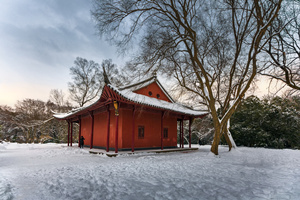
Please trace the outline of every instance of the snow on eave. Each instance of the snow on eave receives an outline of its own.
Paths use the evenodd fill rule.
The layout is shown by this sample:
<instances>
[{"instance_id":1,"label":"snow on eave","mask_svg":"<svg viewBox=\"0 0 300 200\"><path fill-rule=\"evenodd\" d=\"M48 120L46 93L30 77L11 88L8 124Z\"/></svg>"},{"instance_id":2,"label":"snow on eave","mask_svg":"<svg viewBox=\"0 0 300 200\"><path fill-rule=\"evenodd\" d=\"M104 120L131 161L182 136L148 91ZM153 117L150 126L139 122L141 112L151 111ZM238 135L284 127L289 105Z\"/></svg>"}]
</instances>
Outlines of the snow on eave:
<instances>
[{"instance_id":1,"label":"snow on eave","mask_svg":"<svg viewBox=\"0 0 300 200\"><path fill-rule=\"evenodd\" d=\"M77 113L81 111L90 106L92 105L89 105L89 106L77 108L76 109L72 109L72 110L66 113L56 113L52 116L58 119L64 119Z\"/></svg>"},{"instance_id":2,"label":"snow on eave","mask_svg":"<svg viewBox=\"0 0 300 200\"><path fill-rule=\"evenodd\" d=\"M104 88L103 86L102 91L100 97L93 103L89 105L73 109L70 111L66 113L57 113L52 116L56 118L59 119L65 119L75 114L79 113L79 112L89 108L97 104L101 99L104 89Z\"/></svg>"},{"instance_id":3,"label":"snow on eave","mask_svg":"<svg viewBox=\"0 0 300 200\"><path fill-rule=\"evenodd\" d=\"M100 101L101 97L101 95L98 100L93 103L89 105L73 109L66 113L56 113L52 116L58 119L65 119L82 111L91 107L95 105Z\"/></svg>"},{"instance_id":4,"label":"snow on eave","mask_svg":"<svg viewBox=\"0 0 300 200\"><path fill-rule=\"evenodd\" d=\"M178 103L172 103L162 100L140 94L135 93L128 89L119 90L115 87L111 85L107 85L107 86L119 95L127 100L128 100L135 103L152 107L166 110L173 111L179 113L195 116L202 116L208 114L208 112L204 111L200 111L194 110L183 105Z\"/></svg>"}]
</instances>

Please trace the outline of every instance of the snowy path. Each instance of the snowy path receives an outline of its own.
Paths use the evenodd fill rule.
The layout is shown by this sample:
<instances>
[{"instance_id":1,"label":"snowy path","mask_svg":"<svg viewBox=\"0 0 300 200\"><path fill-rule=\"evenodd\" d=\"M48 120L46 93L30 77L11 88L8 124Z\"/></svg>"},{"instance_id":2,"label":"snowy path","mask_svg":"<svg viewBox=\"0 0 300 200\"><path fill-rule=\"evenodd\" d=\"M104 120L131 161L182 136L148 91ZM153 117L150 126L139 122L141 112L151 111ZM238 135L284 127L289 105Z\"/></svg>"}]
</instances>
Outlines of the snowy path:
<instances>
[{"instance_id":1,"label":"snowy path","mask_svg":"<svg viewBox=\"0 0 300 200\"><path fill-rule=\"evenodd\" d=\"M89 154L87 150L64 147L57 144L11 144L5 143L0 145L0 199L54 200L59 199L126 199L130 200L153 199L239 199L300 199L300 150L276 150L257 148L240 148L232 152L227 152L227 148L220 147L220 157L213 156L209 151L209 146L201 146L199 151L187 153L147 154L124 156L112 158L104 156Z\"/></svg>"}]
</instances>

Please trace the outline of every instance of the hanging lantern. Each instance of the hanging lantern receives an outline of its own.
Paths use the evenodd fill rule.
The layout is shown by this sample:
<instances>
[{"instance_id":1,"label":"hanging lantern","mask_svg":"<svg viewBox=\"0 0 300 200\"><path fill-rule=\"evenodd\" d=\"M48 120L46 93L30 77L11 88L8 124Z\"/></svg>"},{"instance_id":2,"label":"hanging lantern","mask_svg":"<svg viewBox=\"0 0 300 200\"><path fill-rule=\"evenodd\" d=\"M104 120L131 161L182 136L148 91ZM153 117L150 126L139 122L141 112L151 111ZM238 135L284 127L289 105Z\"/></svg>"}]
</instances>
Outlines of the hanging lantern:
<instances>
[{"instance_id":1,"label":"hanging lantern","mask_svg":"<svg viewBox=\"0 0 300 200\"><path fill-rule=\"evenodd\" d=\"M116 101L115 100L113 104L114 104L115 113L115 116L119 116L119 103Z\"/></svg>"}]
</instances>

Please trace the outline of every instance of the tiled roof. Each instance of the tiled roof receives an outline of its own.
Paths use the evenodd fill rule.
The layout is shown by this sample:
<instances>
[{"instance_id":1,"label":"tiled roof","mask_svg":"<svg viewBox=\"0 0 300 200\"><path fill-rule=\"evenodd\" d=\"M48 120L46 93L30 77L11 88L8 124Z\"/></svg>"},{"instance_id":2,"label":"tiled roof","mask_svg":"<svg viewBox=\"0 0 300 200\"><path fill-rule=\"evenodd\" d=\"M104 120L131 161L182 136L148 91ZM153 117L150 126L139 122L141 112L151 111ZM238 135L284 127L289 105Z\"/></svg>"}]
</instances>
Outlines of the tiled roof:
<instances>
[{"instance_id":1,"label":"tiled roof","mask_svg":"<svg viewBox=\"0 0 300 200\"><path fill-rule=\"evenodd\" d=\"M156 76L153 76L145 80L141 81L137 83L132 84L118 89L121 91L124 90L129 90L133 92L145 87L155 82L157 83L157 84L163 92L168 98L171 102L175 103L175 102L165 89L157 78Z\"/></svg>"},{"instance_id":2,"label":"tiled roof","mask_svg":"<svg viewBox=\"0 0 300 200\"><path fill-rule=\"evenodd\" d=\"M175 102L169 95L161 85L159 81L158 81L156 77L151 77L151 78L129 86L124 87L119 89L114 86L109 84L104 87L107 87L121 97L128 101L136 104L143 105L159 109L166 110L182 114L183 115L189 115L193 116L198 117L205 115L209 112L203 111L194 110L191 108L181 104ZM169 102L162 100L135 93L135 91L148 85L154 82L156 82L170 99L173 102ZM57 113L52 116L58 119L66 119L70 117L78 115L86 110L88 112L89 109L92 109L100 103L101 96L96 102L88 106L75 109L72 110L67 113ZM103 96L103 90L102 93ZM114 100L116 99L111 99Z\"/></svg>"},{"instance_id":3,"label":"tiled roof","mask_svg":"<svg viewBox=\"0 0 300 200\"><path fill-rule=\"evenodd\" d=\"M135 93L128 89L126 89L120 90L115 87L111 85L106 85L114 91L119 95L124 98L137 104L139 104L157 108L172 111L195 116L199 116L207 114L208 112L194 110L191 108L178 103L173 103L158 99L139 94Z\"/></svg>"}]
</instances>

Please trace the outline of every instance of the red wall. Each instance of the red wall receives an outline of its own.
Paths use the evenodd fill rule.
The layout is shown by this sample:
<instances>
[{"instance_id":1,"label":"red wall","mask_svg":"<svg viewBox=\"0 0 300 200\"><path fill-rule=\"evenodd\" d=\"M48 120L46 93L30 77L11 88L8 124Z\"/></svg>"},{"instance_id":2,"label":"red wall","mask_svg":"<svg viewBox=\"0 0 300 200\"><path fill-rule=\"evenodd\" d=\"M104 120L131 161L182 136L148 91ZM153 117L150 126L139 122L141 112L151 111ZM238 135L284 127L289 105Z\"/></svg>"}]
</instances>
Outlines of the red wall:
<instances>
[{"instance_id":1,"label":"red wall","mask_svg":"<svg viewBox=\"0 0 300 200\"><path fill-rule=\"evenodd\" d=\"M157 98L157 94L161 95L159 99L164 100L170 102L171 102L168 98L163 92L157 83L155 83L155 82L151 84L136 91L133 92L140 94L154 98ZM152 93L151 97L149 94L149 91L153 92Z\"/></svg>"},{"instance_id":2,"label":"red wall","mask_svg":"<svg viewBox=\"0 0 300 200\"><path fill-rule=\"evenodd\" d=\"M124 127L122 127L122 146L123 144L122 148L131 148L132 134L132 110L126 109L121 109L121 120Z\"/></svg>"},{"instance_id":3,"label":"red wall","mask_svg":"<svg viewBox=\"0 0 300 200\"><path fill-rule=\"evenodd\" d=\"M161 113L148 112L144 111L137 111L135 114L135 127L134 148L161 148ZM132 109L122 109L122 107L119 111L118 145L118 149L131 149L132 139ZM99 147L106 148L107 140L107 112L102 112L94 115L94 124L93 147ZM177 145L177 118L166 115L163 120L164 120L164 128L168 128L168 138L163 139L163 147L173 147ZM92 118L88 116L81 119L81 134L85 139L85 145L90 146L91 136L91 128ZM110 123L109 148L115 148L116 124L116 118L114 110L110 110ZM138 126L144 126L145 130L143 139L138 138Z\"/></svg>"},{"instance_id":4,"label":"red wall","mask_svg":"<svg viewBox=\"0 0 300 200\"><path fill-rule=\"evenodd\" d=\"M91 121L92 123L91 117L88 116L81 119L81 136L83 136L85 138L84 143L84 145L90 145L91 131Z\"/></svg>"},{"instance_id":5,"label":"red wall","mask_svg":"<svg viewBox=\"0 0 300 200\"><path fill-rule=\"evenodd\" d=\"M110 148L115 148L116 132L116 118L114 110L111 110L110 113L111 113L110 118L110 138L109 142L110 144ZM122 110L119 110L119 114L118 131L118 149L122 148ZM105 146L106 148L106 145Z\"/></svg>"},{"instance_id":6,"label":"red wall","mask_svg":"<svg viewBox=\"0 0 300 200\"><path fill-rule=\"evenodd\" d=\"M161 113L154 113L142 111L137 111L135 114L135 127L134 148L148 148L161 147ZM122 133L123 146L118 148L131 148L132 140L132 110L124 109L122 112L122 120L123 124ZM174 146L173 147L177 145L177 119L174 117L165 116L163 124L164 124L163 128L168 128L168 138L163 139L163 146L165 147L170 146L168 147ZM145 130L144 131L144 139L138 138L138 126L144 126Z\"/></svg>"},{"instance_id":7,"label":"red wall","mask_svg":"<svg viewBox=\"0 0 300 200\"><path fill-rule=\"evenodd\" d=\"M164 118L163 126L164 128L168 128L168 138L164 139L163 142L164 146L177 146L177 119L176 117L172 117L168 115L165 115Z\"/></svg>"},{"instance_id":8,"label":"red wall","mask_svg":"<svg viewBox=\"0 0 300 200\"><path fill-rule=\"evenodd\" d=\"M101 112L103 113L98 113L94 115L94 129L93 142L93 146L97 146L106 147L107 135L107 112Z\"/></svg>"}]
</instances>

